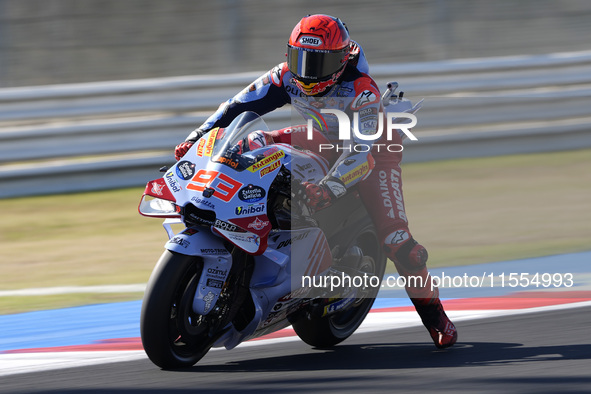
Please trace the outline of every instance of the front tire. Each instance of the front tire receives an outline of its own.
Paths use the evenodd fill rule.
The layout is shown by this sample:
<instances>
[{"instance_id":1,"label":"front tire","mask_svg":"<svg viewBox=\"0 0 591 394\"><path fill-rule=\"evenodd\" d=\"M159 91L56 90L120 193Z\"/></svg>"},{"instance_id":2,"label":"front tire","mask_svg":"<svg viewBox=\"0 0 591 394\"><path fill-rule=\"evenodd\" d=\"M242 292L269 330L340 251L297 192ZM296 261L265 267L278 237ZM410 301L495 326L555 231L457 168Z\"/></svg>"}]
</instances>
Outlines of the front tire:
<instances>
[{"instance_id":1,"label":"front tire","mask_svg":"<svg viewBox=\"0 0 591 394\"><path fill-rule=\"evenodd\" d=\"M192 309L192 302L203 267L202 260L197 257L184 255L166 250L161 257L153 271L146 289L142 305L140 324L141 339L145 351L152 362L163 369L173 369L190 367L198 361L209 351L214 341L209 335L208 325L203 322L202 316L194 313Z\"/></svg>"}]
</instances>

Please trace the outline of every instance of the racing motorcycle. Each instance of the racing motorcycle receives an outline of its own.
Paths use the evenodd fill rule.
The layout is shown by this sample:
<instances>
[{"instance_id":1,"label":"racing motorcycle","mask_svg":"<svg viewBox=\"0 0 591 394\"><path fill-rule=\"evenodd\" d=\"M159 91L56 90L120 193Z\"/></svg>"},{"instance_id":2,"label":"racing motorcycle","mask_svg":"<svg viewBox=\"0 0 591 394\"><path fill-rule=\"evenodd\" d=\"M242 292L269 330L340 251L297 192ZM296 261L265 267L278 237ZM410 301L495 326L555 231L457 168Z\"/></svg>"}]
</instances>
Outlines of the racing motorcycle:
<instances>
[{"instance_id":1,"label":"racing motorcycle","mask_svg":"<svg viewBox=\"0 0 591 394\"><path fill-rule=\"evenodd\" d=\"M149 279L142 304L140 328L143 347L152 362L163 369L173 369L193 366L213 347L233 348L247 340L263 336L291 325L298 336L309 345L322 348L331 347L351 336L364 320L375 299L385 270L386 261L373 225L355 190L350 191L327 208L313 213L300 196L302 182L317 183L328 173L328 164L322 157L287 144L273 144L246 151L240 147L253 132L269 131L265 123L256 113L245 112L224 129L214 129L204 136L171 168L163 168L164 176L148 182L139 205L139 212L145 216L163 218L169 240Z\"/></svg>"}]
</instances>

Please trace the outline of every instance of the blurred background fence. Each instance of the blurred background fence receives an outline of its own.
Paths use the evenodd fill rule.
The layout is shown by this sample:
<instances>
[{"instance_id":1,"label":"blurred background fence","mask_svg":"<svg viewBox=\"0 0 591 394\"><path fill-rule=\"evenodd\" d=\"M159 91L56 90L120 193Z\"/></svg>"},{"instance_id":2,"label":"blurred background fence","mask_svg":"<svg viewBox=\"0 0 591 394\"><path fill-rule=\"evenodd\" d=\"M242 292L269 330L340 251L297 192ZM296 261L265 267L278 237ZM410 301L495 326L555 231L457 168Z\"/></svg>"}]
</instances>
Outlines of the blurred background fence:
<instances>
[{"instance_id":1,"label":"blurred background fence","mask_svg":"<svg viewBox=\"0 0 591 394\"><path fill-rule=\"evenodd\" d=\"M341 18L348 26L353 37L362 44L370 62L375 64L441 60L445 59L564 52L591 49L591 1L586 0L329 0L93 0L0 0L0 87L161 77L244 71L263 70L283 61L286 41L291 30L301 17L309 13L327 13Z\"/></svg>"},{"instance_id":2,"label":"blurred background fence","mask_svg":"<svg viewBox=\"0 0 591 394\"><path fill-rule=\"evenodd\" d=\"M395 79L412 100L427 98L416 131L420 143L410 144L404 160L416 161L583 148L591 145L591 46L591 0L488 1L476 0L322 1L259 1L220 0L215 2L176 0L0 0L0 198L26 195L136 186L159 176L158 166L172 162L172 148L217 107L264 71L284 60L285 43L293 26L304 14L322 12L338 16L346 22L354 38L362 44L380 87ZM290 120L289 108L265 117L272 128L285 126ZM223 80L210 74L225 74Z\"/></svg>"}]
</instances>

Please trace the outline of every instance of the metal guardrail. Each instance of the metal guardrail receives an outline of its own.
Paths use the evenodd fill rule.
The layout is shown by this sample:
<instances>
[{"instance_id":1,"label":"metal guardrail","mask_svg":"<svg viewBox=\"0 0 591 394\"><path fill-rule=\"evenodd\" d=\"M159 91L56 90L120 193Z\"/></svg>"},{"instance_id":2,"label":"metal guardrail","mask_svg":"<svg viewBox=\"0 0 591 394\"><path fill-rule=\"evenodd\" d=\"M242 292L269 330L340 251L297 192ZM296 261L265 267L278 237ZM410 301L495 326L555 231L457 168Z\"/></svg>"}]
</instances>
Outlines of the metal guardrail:
<instances>
[{"instance_id":1,"label":"metal guardrail","mask_svg":"<svg viewBox=\"0 0 591 394\"><path fill-rule=\"evenodd\" d=\"M223 76L201 76L19 88L0 89L0 198L39 194L80 191L141 185L160 175L157 170L161 165L172 163L172 148L206 118L219 104L239 91L262 73L256 72ZM589 127L591 100L591 51L566 54L374 66L371 72L381 88L389 81L396 79L412 101L425 97L425 105L419 114L419 124L413 131L420 140L406 144L405 162L580 148L591 146ZM291 122L291 110L281 109L265 116L270 128L283 127Z\"/></svg>"}]
</instances>

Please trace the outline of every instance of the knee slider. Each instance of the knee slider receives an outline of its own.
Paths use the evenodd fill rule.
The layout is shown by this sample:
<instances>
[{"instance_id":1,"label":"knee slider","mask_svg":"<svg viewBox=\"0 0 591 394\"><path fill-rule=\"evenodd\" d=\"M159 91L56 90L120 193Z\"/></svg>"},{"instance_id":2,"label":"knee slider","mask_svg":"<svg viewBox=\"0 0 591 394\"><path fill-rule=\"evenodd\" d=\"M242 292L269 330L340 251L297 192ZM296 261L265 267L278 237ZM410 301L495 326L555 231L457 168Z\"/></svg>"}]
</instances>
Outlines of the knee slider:
<instances>
[{"instance_id":1,"label":"knee slider","mask_svg":"<svg viewBox=\"0 0 591 394\"><path fill-rule=\"evenodd\" d=\"M410 272L417 272L425 268L428 257L427 250L412 237L411 236L408 240L399 246L393 245L385 245L390 255L393 253L394 256L390 256L392 258L406 270Z\"/></svg>"}]
</instances>

